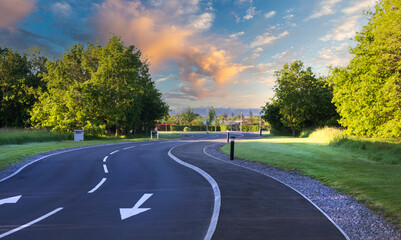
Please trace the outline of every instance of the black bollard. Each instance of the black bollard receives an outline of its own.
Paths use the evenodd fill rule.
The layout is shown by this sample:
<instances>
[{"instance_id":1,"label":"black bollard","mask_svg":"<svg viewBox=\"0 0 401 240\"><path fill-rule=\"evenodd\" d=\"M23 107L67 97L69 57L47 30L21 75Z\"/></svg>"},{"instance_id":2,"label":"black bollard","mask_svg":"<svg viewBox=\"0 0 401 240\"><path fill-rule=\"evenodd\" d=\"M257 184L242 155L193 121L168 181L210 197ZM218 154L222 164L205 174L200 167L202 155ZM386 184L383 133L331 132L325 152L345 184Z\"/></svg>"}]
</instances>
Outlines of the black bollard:
<instances>
[{"instance_id":1,"label":"black bollard","mask_svg":"<svg viewBox=\"0 0 401 240\"><path fill-rule=\"evenodd\" d=\"M231 137L230 153L230 160L234 160L234 149L235 137Z\"/></svg>"},{"instance_id":2,"label":"black bollard","mask_svg":"<svg viewBox=\"0 0 401 240\"><path fill-rule=\"evenodd\" d=\"M227 132L227 143L229 143L229 132Z\"/></svg>"}]
</instances>

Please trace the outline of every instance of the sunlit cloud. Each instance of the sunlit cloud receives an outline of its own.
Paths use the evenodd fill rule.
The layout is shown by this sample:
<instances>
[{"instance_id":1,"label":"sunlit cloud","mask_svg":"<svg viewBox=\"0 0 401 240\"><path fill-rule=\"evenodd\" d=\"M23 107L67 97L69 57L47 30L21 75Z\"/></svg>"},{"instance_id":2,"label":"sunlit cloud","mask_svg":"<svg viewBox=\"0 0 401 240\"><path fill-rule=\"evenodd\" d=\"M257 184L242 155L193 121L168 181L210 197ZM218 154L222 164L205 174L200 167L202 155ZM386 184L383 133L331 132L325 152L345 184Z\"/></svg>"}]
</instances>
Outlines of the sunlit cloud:
<instances>
[{"instance_id":1,"label":"sunlit cloud","mask_svg":"<svg viewBox=\"0 0 401 240\"><path fill-rule=\"evenodd\" d=\"M244 35L245 34L242 30L242 32L234 33L236 34L231 34L229 37L232 39L236 39L240 36Z\"/></svg>"},{"instance_id":2,"label":"sunlit cloud","mask_svg":"<svg viewBox=\"0 0 401 240\"><path fill-rule=\"evenodd\" d=\"M322 41L341 41L349 39L353 37L358 30L358 26L360 19L360 15L355 15L357 16L353 16L346 18L346 21L342 21L342 24L339 25L334 28L328 33L319 39Z\"/></svg>"},{"instance_id":3,"label":"sunlit cloud","mask_svg":"<svg viewBox=\"0 0 401 240\"><path fill-rule=\"evenodd\" d=\"M251 6L247 9L246 14L243 18L245 19L243 20L249 20L251 19L256 15L260 14L260 11L256 11L256 7L252 6Z\"/></svg>"},{"instance_id":4,"label":"sunlit cloud","mask_svg":"<svg viewBox=\"0 0 401 240\"><path fill-rule=\"evenodd\" d=\"M13 26L21 20L27 17L30 13L36 9L36 0L1 0L0 3L0 27L8 27Z\"/></svg>"},{"instance_id":5,"label":"sunlit cloud","mask_svg":"<svg viewBox=\"0 0 401 240\"><path fill-rule=\"evenodd\" d=\"M361 0L363 1L356 2L352 4L348 7L342 10L343 13L350 14L361 14L363 10L365 10L371 8L376 5L377 0Z\"/></svg>"},{"instance_id":6,"label":"sunlit cloud","mask_svg":"<svg viewBox=\"0 0 401 240\"><path fill-rule=\"evenodd\" d=\"M120 0L108 0L97 6L96 26L105 39L110 32L121 36L125 43L133 44L149 57L152 71L162 70L167 62L174 61L178 64L179 75L184 85L180 88L182 92L193 95L200 99L210 96L224 87L233 82L236 75L248 67L235 63L231 52L221 49L202 34L205 29L210 28L214 18L212 14L206 13L201 13L196 1L166 1L161 4L157 3L158 8L147 8L139 1L128 2ZM180 15L180 21L175 20L176 15Z\"/></svg>"},{"instance_id":7,"label":"sunlit cloud","mask_svg":"<svg viewBox=\"0 0 401 240\"><path fill-rule=\"evenodd\" d=\"M335 9L336 4L342 1L343 0L324 0L320 2L319 7L315 10L313 14L306 19L307 20L321 17L327 15L334 14L336 10Z\"/></svg>"},{"instance_id":8,"label":"sunlit cloud","mask_svg":"<svg viewBox=\"0 0 401 240\"><path fill-rule=\"evenodd\" d=\"M264 15L265 18L267 19L272 17L277 13L275 11L271 11L265 14Z\"/></svg>"},{"instance_id":9,"label":"sunlit cloud","mask_svg":"<svg viewBox=\"0 0 401 240\"><path fill-rule=\"evenodd\" d=\"M271 34L273 33L267 32L265 33L256 37L255 41L250 44L251 47L255 47L264 45L273 43L275 41L288 35L290 33L287 31L285 31L279 34L275 35Z\"/></svg>"},{"instance_id":10,"label":"sunlit cloud","mask_svg":"<svg viewBox=\"0 0 401 240\"><path fill-rule=\"evenodd\" d=\"M64 2L57 2L51 5L51 9L56 16L68 17L69 16L72 14L72 9L70 5L68 3Z\"/></svg>"}]
</instances>

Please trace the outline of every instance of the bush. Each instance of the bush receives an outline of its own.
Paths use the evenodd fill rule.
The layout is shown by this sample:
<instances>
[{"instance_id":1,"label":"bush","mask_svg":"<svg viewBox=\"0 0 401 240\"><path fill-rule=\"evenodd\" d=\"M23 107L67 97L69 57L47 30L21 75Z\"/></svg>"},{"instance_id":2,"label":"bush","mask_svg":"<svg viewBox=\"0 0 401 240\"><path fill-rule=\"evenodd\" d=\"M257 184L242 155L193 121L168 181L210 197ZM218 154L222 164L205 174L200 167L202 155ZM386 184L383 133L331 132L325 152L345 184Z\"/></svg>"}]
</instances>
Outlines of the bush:
<instances>
[{"instance_id":1,"label":"bush","mask_svg":"<svg viewBox=\"0 0 401 240\"><path fill-rule=\"evenodd\" d=\"M259 125L243 125L242 127L242 131L245 132L259 132Z\"/></svg>"},{"instance_id":2,"label":"bush","mask_svg":"<svg viewBox=\"0 0 401 240\"><path fill-rule=\"evenodd\" d=\"M222 132L226 132L227 130L227 125L221 124L220 127L220 131Z\"/></svg>"}]
</instances>

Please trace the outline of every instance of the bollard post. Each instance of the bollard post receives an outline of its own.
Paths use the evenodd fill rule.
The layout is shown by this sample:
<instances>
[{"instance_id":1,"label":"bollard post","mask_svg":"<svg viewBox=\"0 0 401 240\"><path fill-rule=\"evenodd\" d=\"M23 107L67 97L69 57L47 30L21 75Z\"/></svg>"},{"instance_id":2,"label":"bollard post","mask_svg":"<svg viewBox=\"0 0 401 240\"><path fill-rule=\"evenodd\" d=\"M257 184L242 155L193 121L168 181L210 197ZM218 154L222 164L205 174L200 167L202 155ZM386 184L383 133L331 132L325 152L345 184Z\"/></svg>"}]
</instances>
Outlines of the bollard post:
<instances>
[{"instance_id":1,"label":"bollard post","mask_svg":"<svg viewBox=\"0 0 401 240\"><path fill-rule=\"evenodd\" d=\"M153 139L152 132L151 130L150 133L151 139Z\"/></svg>"},{"instance_id":2,"label":"bollard post","mask_svg":"<svg viewBox=\"0 0 401 240\"><path fill-rule=\"evenodd\" d=\"M157 139L159 139L159 131L157 131Z\"/></svg>"},{"instance_id":3,"label":"bollard post","mask_svg":"<svg viewBox=\"0 0 401 240\"><path fill-rule=\"evenodd\" d=\"M235 137L231 137L230 153L230 160L234 160L234 147Z\"/></svg>"},{"instance_id":4,"label":"bollard post","mask_svg":"<svg viewBox=\"0 0 401 240\"><path fill-rule=\"evenodd\" d=\"M227 143L229 143L229 132L227 130Z\"/></svg>"}]
</instances>

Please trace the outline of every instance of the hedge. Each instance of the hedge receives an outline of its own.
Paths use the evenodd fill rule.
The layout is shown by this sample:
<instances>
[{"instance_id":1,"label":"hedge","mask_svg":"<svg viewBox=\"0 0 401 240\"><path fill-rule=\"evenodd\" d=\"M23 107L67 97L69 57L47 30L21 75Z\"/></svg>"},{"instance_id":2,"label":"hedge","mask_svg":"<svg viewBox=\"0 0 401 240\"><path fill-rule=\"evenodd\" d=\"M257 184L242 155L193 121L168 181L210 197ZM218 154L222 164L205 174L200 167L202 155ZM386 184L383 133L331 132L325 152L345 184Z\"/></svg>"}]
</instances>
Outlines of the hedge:
<instances>
[{"instance_id":1,"label":"hedge","mask_svg":"<svg viewBox=\"0 0 401 240\"><path fill-rule=\"evenodd\" d=\"M184 128L187 127L191 130L188 131L206 131L206 126L194 126L178 125L171 125L171 131L184 131ZM214 131L214 126L212 125L211 127L210 124L208 129L210 132ZM218 125L217 127L217 131L220 131L220 127Z\"/></svg>"}]
</instances>

